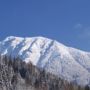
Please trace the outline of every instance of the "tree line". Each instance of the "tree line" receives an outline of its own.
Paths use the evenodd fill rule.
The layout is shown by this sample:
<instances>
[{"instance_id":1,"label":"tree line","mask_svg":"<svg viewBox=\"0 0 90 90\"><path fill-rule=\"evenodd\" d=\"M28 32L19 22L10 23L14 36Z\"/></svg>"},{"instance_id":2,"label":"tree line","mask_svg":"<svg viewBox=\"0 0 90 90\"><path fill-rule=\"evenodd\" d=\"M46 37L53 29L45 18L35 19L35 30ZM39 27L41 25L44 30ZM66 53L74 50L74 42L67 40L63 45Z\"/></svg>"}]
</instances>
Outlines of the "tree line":
<instances>
[{"instance_id":1,"label":"tree line","mask_svg":"<svg viewBox=\"0 0 90 90\"><path fill-rule=\"evenodd\" d=\"M64 80L50 73L47 73L45 70L37 68L36 66L33 65L30 61L29 63L25 63L23 60L20 59L18 56L17 58L13 58L11 56L2 56L0 55L0 90L22 90L21 87L23 87L23 90L31 90L31 89L28 88L28 89L27 89L27 87L31 86L31 87L34 87L34 89L32 89L32 90L90 90L89 86L87 84L86 86L80 86L75 84L75 83L69 82L68 81ZM25 85L26 86L26 89L24 89L24 87L23 86Z\"/></svg>"}]
</instances>

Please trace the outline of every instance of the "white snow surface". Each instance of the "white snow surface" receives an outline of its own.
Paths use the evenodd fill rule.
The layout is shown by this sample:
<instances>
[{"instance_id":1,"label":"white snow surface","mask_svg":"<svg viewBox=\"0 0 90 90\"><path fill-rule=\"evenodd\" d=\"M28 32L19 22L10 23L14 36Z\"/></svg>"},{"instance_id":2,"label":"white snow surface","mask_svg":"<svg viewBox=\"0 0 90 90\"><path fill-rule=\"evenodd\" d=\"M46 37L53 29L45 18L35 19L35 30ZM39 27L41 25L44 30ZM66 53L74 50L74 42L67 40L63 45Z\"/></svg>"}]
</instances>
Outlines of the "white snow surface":
<instances>
[{"instance_id":1,"label":"white snow surface","mask_svg":"<svg viewBox=\"0 0 90 90\"><path fill-rule=\"evenodd\" d=\"M25 38L12 36L9 36L4 40L0 42L0 54L3 55L9 55L13 57L19 57L27 63L30 62L40 68L42 68L46 70L46 71L51 73L57 75L62 78L69 81L72 81L80 85L90 85L90 54L89 52L85 52L71 47L68 47L58 42L57 41L42 37L29 37Z\"/></svg>"}]
</instances>

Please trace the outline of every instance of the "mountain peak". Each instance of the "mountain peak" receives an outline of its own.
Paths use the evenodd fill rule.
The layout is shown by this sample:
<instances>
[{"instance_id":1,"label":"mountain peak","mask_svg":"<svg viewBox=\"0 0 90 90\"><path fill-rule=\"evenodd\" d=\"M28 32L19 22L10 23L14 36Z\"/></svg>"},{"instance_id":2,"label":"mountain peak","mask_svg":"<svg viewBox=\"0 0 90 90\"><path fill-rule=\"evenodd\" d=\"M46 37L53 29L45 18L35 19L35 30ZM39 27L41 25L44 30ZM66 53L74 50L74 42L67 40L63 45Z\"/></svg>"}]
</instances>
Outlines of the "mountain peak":
<instances>
[{"instance_id":1,"label":"mountain peak","mask_svg":"<svg viewBox=\"0 0 90 90\"><path fill-rule=\"evenodd\" d=\"M17 39L23 38L24 39L30 39L30 38L34 39L35 38L44 40L42 39L49 39L47 38L42 36L32 37L21 37L13 36L9 36L4 39L5 40Z\"/></svg>"},{"instance_id":2,"label":"mountain peak","mask_svg":"<svg viewBox=\"0 0 90 90\"><path fill-rule=\"evenodd\" d=\"M10 36L5 39L6 40L1 41L0 46L0 51L1 55L11 55L13 57L19 57L24 61L27 63L30 62L40 68L42 68L46 70L46 71L59 76L69 81L73 81L81 85L85 85L89 84L90 86L90 53L86 52L76 49L69 47L66 46L54 40L53 40L39 36L40 37L23 37L25 38L13 36Z\"/></svg>"}]
</instances>

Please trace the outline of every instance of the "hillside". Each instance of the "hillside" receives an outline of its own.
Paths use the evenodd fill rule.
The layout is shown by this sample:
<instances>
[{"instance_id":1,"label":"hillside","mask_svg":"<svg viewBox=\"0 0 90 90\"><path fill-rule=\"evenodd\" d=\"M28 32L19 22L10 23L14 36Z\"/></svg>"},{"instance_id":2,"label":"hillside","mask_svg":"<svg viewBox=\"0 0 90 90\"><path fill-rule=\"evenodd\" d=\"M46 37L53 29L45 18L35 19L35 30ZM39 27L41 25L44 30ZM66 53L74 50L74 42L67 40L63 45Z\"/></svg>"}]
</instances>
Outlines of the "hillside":
<instances>
[{"instance_id":1,"label":"hillside","mask_svg":"<svg viewBox=\"0 0 90 90\"><path fill-rule=\"evenodd\" d=\"M0 90L89 90L89 87L88 86L82 87L72 83L68 83L67 81L63 80L60 78L59 78L56 76L49 73L47 73L43 70L41 70L36 67L30 63L27 64L20 59L18 58L14 58L14 59L10 57L5 56L1 57L3 56L0 56Z\"/></svg>"},{"instance_id":2,"label":"hillside","mask_svg":"<svg viewBox=\"0 0 90 90\"><path fill-rule=\"evenodd\" d=\"M13 57L18 57L24 61L28 64L30 62L34 65L40 69L44 69L45 71L63 79L69 81L67 82L72 82L82 86L90 85L90 54L89 52L85 52L71 47L68 47L58 42L57 41L42 37L36 37L26 38L10 36L11 37L8 37L4 40L0 42L0 54L3 55L7 55Z\"/></svg>"}]
</instances>

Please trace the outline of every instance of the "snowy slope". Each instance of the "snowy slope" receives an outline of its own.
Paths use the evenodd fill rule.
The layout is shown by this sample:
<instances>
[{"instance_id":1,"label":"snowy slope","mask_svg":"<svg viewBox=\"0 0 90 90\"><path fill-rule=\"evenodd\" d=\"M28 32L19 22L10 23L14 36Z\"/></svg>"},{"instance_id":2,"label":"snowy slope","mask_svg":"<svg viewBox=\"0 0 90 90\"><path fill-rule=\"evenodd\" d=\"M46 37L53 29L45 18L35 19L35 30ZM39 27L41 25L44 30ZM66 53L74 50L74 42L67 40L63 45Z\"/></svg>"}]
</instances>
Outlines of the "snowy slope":
<instances>
[{"instance_id":1,"label":"snowy slope","mask_svg":"<svg viewBox=\"0 0 90 90\"><path fill-rule=\"evenodd\" d=\"M10 55L14 57L16 57L18 56L27 63L30 62L31 62L35 65L40 68L44 68L46 71L54 74L69 81L73 81L81 85L90 85L90 53L86 52L76 49L69 47L66 46L58 42L57 41L42 37L23 38L19 37L9 36L11 37L8 37L4 40L0 42L0 54L5 55Z\"/></svg>"}]
</instances>

